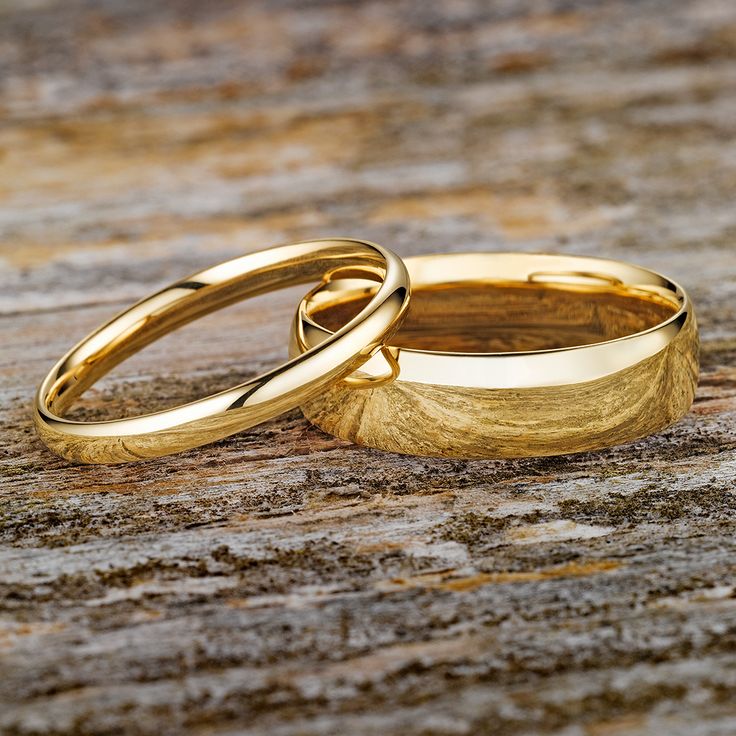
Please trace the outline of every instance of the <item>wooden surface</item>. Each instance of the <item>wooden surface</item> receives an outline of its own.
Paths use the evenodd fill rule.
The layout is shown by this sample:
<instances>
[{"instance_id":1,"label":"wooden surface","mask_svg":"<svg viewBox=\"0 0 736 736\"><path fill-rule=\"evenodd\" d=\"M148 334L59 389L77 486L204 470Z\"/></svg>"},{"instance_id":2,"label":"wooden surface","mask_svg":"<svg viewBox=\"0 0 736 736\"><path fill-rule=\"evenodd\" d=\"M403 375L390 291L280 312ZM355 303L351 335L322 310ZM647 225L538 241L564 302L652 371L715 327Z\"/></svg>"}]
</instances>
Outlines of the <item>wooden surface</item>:
<instances>
[{"instance_id":1,"label":"wooden surface","mask_svg":"<svg viewBox=\"0 0 736 736\"><path fill-rule=\"evenodd\" d=\"M444 2L191 2L4 0L0 3L0 422L1 519L0 731L5 734L553 734L557 736L724 735L736 732L736 368L736 7L731 0ZM311 428L297 410L240 436L169 459L118 467L72 467L46 451L32 432L28 407L35 384L68 345L127 303L198 268L267 244L327 234L352 234L382 242L404 255L444 250L552 250L618 257L665 271L688 286L698 307L703 339L701 385L691 414L661 435L605 452L545 460L456 462L396 456L354 447ZM147 349L89 394L77 414L92 417L150 410L224 387L282 359L295 292L284 292L209 318L206 336L195 342L187 329Z\"/></svg>"}]
</instances>

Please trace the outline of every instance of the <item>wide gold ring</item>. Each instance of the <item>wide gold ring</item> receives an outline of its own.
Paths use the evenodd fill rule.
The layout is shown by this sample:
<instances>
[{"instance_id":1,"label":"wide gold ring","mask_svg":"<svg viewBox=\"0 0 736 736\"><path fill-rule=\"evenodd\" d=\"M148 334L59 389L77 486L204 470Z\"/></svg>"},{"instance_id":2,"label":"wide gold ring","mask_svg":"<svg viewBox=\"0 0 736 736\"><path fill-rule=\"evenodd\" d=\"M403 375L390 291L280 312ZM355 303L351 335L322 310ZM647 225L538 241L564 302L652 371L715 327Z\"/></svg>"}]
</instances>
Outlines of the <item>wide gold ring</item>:
<instances>
[{"instance_id":1,"label":"wide gold ring","mask_svg":"<svg viewBox=\"0 0 736 736\"><path fill-rule=\"evenodd\" d=\"M398 327L410 300L408 274L401 260L388 250L370 242L344 238L335 238L285 245L247 255L196 273L135 304L80 341L53 368L37 390L34 419L41 438L51 450L68 459L88 463L117 463L170 454L215 441L260 423L304 402L369 359ZM325 273L351 266L359 266L381 281L371 297L357 315L317 347L292 358L289 362L238 386L182 406L137 417L87 423L63 418L62 414L80 394L121 361L163 335L203 315L240 300L279 288L323 278Z\"/></svg>"},{"instance_id":2,"label":"wide gold ring","mask_svg":"<svg viewBox=\"0 0 736 736\"><path fill-rule=\"evenodd\" d=\"M463 458L505 458L564 454L622 444L660 430L684 415L693 401L698 372L698 333L690 298L680 286L651 270L611 260L587 257L514 253L427 255L404 260L412 281L412 302L402 328L357 374L301 404L305 417L327 432L359 444L402 453ZM290 349L294 355L319 345L375 291L375 284L346 273L334 273L332 280L306 295L295 316Z\"/></svg>"}]
</instances>

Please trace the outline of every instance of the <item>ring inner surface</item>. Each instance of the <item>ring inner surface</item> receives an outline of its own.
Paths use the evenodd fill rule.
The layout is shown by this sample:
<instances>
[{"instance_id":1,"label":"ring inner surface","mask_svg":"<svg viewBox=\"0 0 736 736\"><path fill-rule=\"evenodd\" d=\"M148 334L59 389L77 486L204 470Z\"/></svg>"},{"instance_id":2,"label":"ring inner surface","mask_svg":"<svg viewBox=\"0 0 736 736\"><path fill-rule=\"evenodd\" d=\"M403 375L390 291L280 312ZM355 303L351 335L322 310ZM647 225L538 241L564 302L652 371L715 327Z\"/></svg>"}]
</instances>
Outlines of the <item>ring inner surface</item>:
<instances>
[{"instance_id":1,"label":"ring inner surface","mask_svg":"<svg viewBox=\"0 0 736 736\"><path fill-rule=\"evenodd\" d=\"M391 341L391 345L406 349L472 353L498 353L557 349L598 343L623 337L647 330L665 321L678 311L678 305L661 296L628 289L624 286L566 286L559 284L519 282L486 283L482 284L457 282L438 286L414 286L408 312L401 328ZM332 331L337 330L366 305L369 295L345 292L339 300L317 305L309 311L312 320Z\"/></svg>"}]
</instances>

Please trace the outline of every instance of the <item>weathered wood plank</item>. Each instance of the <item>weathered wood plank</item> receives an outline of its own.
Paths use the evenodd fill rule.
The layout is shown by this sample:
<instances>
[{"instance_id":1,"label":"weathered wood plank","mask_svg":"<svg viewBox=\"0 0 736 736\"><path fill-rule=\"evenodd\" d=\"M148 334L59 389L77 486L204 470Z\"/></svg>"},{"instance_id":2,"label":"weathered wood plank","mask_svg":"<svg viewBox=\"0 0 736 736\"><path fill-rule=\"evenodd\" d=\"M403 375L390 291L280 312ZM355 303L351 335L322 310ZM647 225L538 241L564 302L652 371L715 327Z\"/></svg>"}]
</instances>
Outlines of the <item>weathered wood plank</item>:
<instances>
[{"instance_id":1,"label":"weathered wood plank","mask_svg":"<svg viewBox=\"0 0 736 736\"><path fill-rule=\"evenodd\" d=\"M724 734L736 731L736 541L736 208L736 9L729 0L536 3L236 2L6 2L0 3L0 424L0 731L12 734L168 733L331 734ZM397 456L350 446L309 427L297 410L240 436L177 457L129 466L72 467L47 452L33 434L28 408L34 386L55 359L78 337L129 302L197 268L270 243L337 233L369 237L406 255L443 250L556 250L621 258L662 270L687 285L697 305L703 339L702 378L691 414L659 436L603 452L540 460L459 462ZM281 359L297 289L210 316L206 337L195 343L186 328L121 366L80 404L80 416L146 411L222 388Z\"/></svg>"}]
</instances>

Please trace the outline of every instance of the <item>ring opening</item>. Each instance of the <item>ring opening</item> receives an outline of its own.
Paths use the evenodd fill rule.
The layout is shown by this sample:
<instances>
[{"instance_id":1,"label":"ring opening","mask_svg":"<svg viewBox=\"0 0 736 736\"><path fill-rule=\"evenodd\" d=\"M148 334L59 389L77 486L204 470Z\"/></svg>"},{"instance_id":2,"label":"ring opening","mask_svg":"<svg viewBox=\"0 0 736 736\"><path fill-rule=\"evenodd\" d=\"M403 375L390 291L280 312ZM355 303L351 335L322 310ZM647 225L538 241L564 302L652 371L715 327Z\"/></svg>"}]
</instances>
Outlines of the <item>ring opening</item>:
<instances>
[{"instance_id":1,"label":"ring opening","mask_svg":"<svg viewBox=\"0 0 736 736\"><path fill-rule=\"evenodd\" d=\"M671 318L680 309L676 300L658 293L584 277L576 281L572 278L550 283L546 279L492 283L455 282L438 286L418 285L414 287L408 313L402 326L389 344L403 349L474 353L496 353L547 350L600 343L648 330ZM321 326L335 332L350 319L370 300L370 290L364 281L362 290L354 280L344 291L334 292L334 298L314 303L309 310L310 317Z\"/></svg>"}]
</instances>

